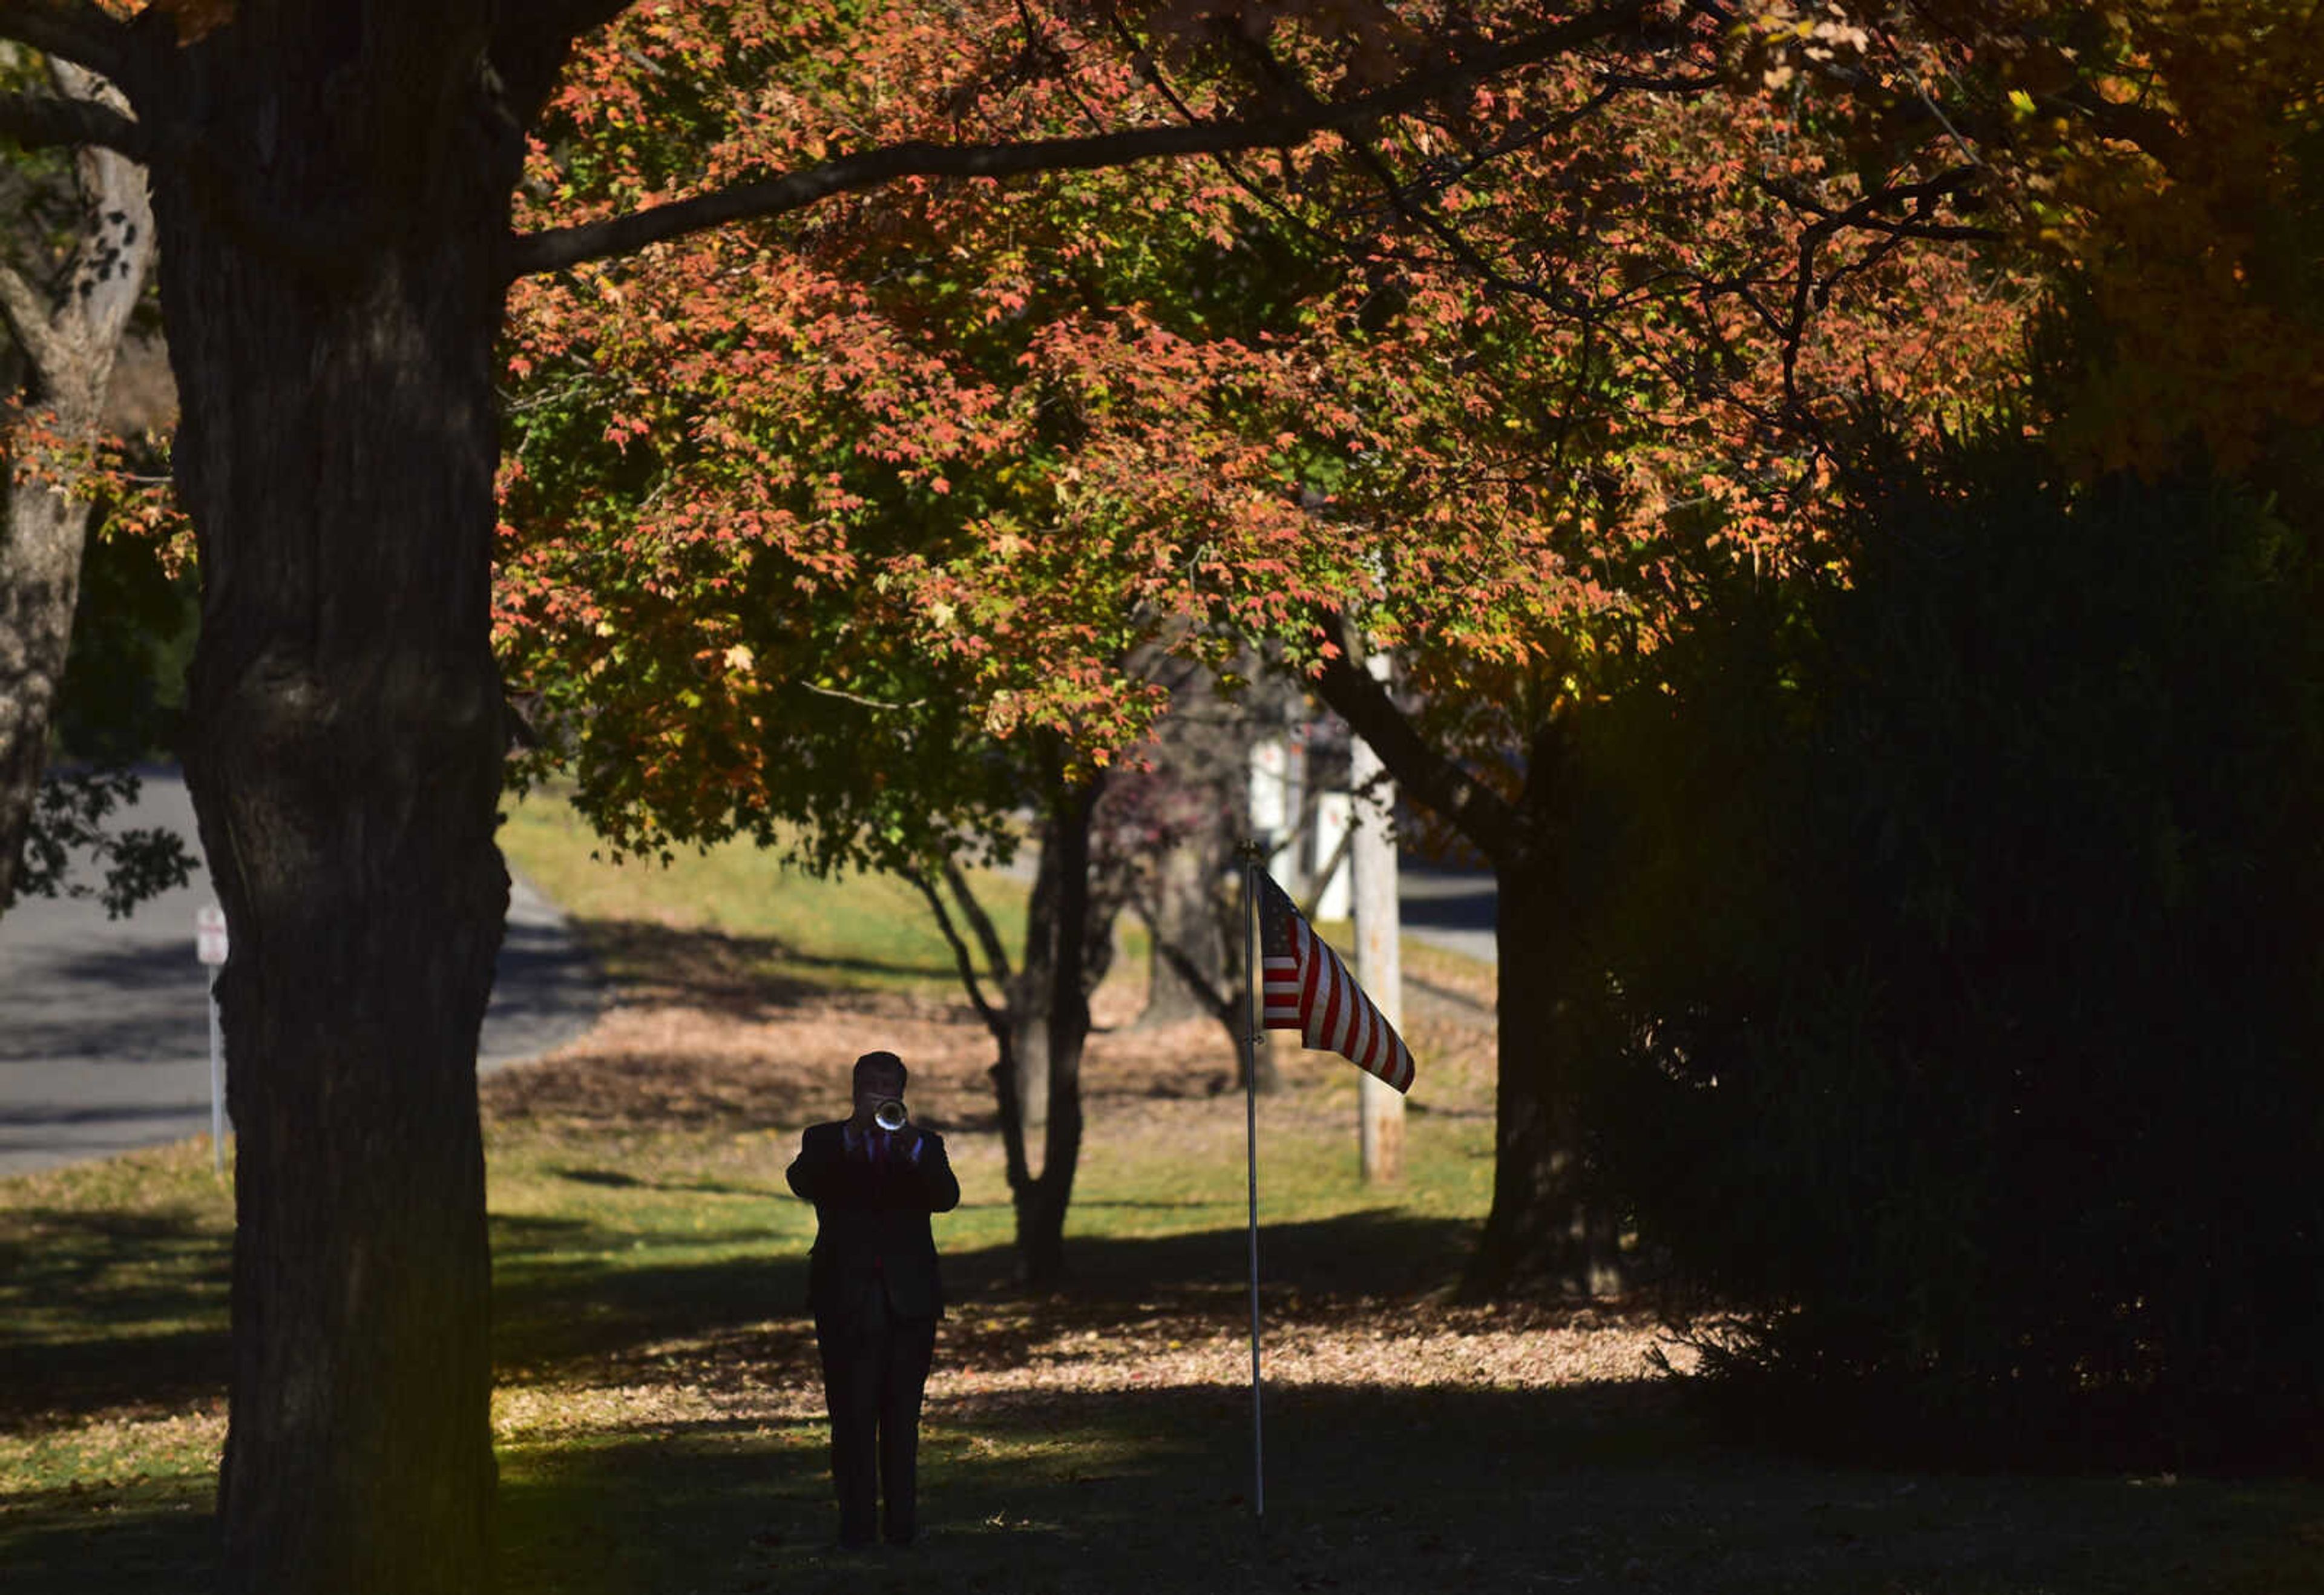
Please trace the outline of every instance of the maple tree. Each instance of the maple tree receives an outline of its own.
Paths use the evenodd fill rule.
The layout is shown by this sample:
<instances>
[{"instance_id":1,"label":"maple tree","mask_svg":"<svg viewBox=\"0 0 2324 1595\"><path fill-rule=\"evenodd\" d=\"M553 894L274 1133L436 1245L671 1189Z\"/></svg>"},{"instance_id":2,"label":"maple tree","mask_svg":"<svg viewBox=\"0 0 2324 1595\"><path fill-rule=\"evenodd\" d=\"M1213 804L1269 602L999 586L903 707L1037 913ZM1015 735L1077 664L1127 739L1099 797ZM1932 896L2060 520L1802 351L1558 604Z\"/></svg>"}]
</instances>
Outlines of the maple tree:
<instances>
[{"instance_id":1,"label":"maple tree","mask_svg":"<svg viewBox=\"0 0 2324 1595\"><path fill-rule=\"evenodd\" d=\"M768 165L721 166L713 149L612 206L519 234L510 225L535 124L576 41L631 8L618 0L337 5L291 0L188 0L115 9L82 0L0 0L0 35L109 79L129 108L0 96L0 127L23 143L104 147L146 165L159 234L161 300L182 411L171 466L199 558L203 617L189 686L186 772L235 945L218 986L237 1148L231 1418L219 1497L227 1586L272 1591L475 1590L486 1582L492 1505L484 1170L472 1065L507 898L493 833L508 729L491 641L498 436L494 350L512 281L620 256L707 228L799 211L908 180L997 178L1225 150L1295 145L1331 128L1370 124L1618 39L1651 51L1669 18L1641 0L1570 11L1521 4L1444 16L1323 14L1323 97L1291 99L1240 74L1240 8L1157 10L1173 53L1231 88L1208 116L1115 120L1103 105L1072 135L987 140L936 108L925 136L877 144L827 127L825 148ZM819 22L831 70L874 103L887 36L851 12Z\"/></svg>"},{"instance_id":2,"label":"maple tree","mask_svg":"<svg viewBox=\"0 0 2324 1595\"><path fill-rule=\"evenodd\" d=\"M712 235L622 266L521 287L512 308L512 442L504 479L500 637L505 665L548 728L540 761L573 770L580 807L618 847L649 850L746 832L816 868L889 868L918 880L956 946L965 990L996 1039L996 1080L1025 1277L1055 1275L1079 1141L1078 1065L1124 875L1111 757L1140 736L1162 693L1125 666L1164 613L1140 604L1129 574L1054 533L1056 495L1071 490L1079 421L1028 364L1071 367L1120 334L1112 307L1182 289L1189 249L1218 254L1219 189L1146 173L1084 178L1037 196L913 189L872 202L801 247L742 234ZM774 162L860 111L818 53L831 40L759 32L760 5L634 19L580 60L542 126L535 189L564 206L609 202L668 155L630 127L715 129L722 160ZM976 79L982 45L906 7L873 23L920 77L885 77L886 137L909 137L954 78ZM1025 956L1015 969L956 866L962 857L1013 847L1012 814L1028 806L1044 820ZM1120 103L1135 92L1134 73L1119 60L1047 89ZM1053 130L1055 110L1012 103L1012 130ZM1074 283L1041 288L1062 252L1076 262ZM1088 317L1079 328L1047 315L1063 293Z\"/></svg>"}]
</instances>

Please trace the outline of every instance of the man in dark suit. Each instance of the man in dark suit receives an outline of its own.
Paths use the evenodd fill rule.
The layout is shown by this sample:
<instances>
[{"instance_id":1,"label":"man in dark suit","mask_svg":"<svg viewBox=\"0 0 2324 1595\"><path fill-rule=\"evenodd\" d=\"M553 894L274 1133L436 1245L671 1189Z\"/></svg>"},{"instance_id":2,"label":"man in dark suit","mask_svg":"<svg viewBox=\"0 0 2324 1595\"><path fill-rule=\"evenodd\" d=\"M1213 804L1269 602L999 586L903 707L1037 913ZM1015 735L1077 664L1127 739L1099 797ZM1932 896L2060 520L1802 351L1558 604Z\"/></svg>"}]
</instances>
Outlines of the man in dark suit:
<instances>
[{"instance_id":1,"label":"man in dark suit","mask_svg":"<svg viewBox=\"0 0 2324 1595\"><path fill-rule=\"evenodd\" d=\"M884 1537L892 1544L909 1544L916 1533L916 1465L918 1415L943 1299L929 1215L954 1208L961 1194L939 1135L907 1123L890 1130L878 1120L881 1103L901 1103L908 1073L896 1054L879 1050L858 1058L853 1074L853 1112L846 1120L809 1126L786 1176L793 1192L816 1207L818 1232L809 1260L809 1305L814 1314L831 1425L831 1453L843 1547L865 1548L873 1537L875 1475L885 1507Z\"/></svg>"}]
</instances>

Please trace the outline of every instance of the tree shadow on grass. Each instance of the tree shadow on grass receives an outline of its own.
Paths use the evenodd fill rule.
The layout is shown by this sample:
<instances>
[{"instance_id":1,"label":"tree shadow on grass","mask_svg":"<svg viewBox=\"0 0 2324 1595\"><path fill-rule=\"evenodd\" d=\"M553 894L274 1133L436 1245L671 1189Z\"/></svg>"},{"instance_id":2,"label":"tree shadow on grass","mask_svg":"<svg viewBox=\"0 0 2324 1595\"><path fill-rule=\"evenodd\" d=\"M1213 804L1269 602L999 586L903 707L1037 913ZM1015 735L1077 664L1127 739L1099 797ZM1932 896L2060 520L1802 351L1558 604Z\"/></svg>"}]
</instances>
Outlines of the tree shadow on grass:
<instances>
[{"instance_id":1,"label":"tree shadow on grass","mask_svg":"<svg viewBox=\"0 0 2324 1595\"><path fill-rule=\"evenodd\" d=\"M127 1491L53 1492L30 1497L0 1497L0 1564L9 1595L204 1595L219 1588L212 1490L208 1480L138 1486Z\"/></svg>"},{"instance_id":2,"label":"tree shadow on grass","mask_svg":"<svg viewBox=\"0 0 2324 1595\"><path fill-rule=\"evenodd\" d=\"M0 1275L10 1306L0 1324L0 1426L20 1427L33 1420L114 1407L175 1408L222 1388L228 1366L226 1306L231 1265L231 1238L189 1215L42 1207L12 1212L7 1240L0 1242Z\"/></svg>"},{"instance_id":3,"label":"tree shadow on grass","mask_svg":"<svg viewBox=\"0 0 2324 1595\"><path fill-rule=\"evenodd\" d=\"M56 1315L34 1334L16 1323L0 1327L0 1349L10 1376L0 1381L0 1423L45 1424L109 1409L175 1410L223 1391L231 1362L226 1317L231 1240L184 1219L63 1211L27 1214L37 1242L12 1240L0 1253L11 1286ZM762 1250L742 1247L715 1260L659 1261L631 1235L572 1219L493 1215L495 1365L589 1383L630 1377L652 1349L676 1341L726 1342L737 1360L754 1355L751 1339L780 1323L792 1335L805 1325L805 1249L796 1232L767 1233ZM1059 1287L1028 1294L1014 1283L1015 1254L1001 1246L946 1255L944 1269L955 1302L1009 1305L1007 1318L964 1316L946 1330L966 1353L1016 1365L1037 1339L1135 1322L1240 1323L1248 1253L1240 1227L1152 1237L1078 1237L1070 1245L1071 1277ZM1329 1321L1335 1302L1351 1295L1421 1295L1450 1279L1464 1255L1472 1226L1386 1210L1265 1228L1262 1301L1270 1322ZM1002 1337L980 1349L974 1336Z\"/></svg>"},{"instance_id":4,"label":"tree shadow on grass","mask_svg":"<svg viewBox=\"0 0 2324 1595\"><path fill-rule=\"evenodd\" d=\"M641 992L659 1000L672 1000L745 1019L763 1019L807 1004L844 1009L878 996L831 984L832 976L872 976L890 980L951 982L955 976L949 963L919 963L807 954L773 937L675 927L638 919L587 918L572 924L600 964L622 973L633 1001Z\"/></svg>"},{"instance_id":5,"label":"tree shadow on grass","mask_svg":"<svg viewBox=\"0 0 2324 1595\"><path fill-rule=\"evenodd\" d=\"M1113 1388L960 1381L930 1406L924 1435L924 1540L910 1553L834 1555L823 1424L803 1416L639 1418L594 1430L580 1402L574 1431L503 1448L501 1588L509 1591L917 1590L1193 1595L1238 1591L1533 1590L1749 1595L1909 1590L1925 1595L2324 1591L2324 1489L2312 1483L1943 1476L1819 1467L1709 1440L1661 1384L1606 1382L1551 1388L1407 1385L1384 1364L1378 1382L1269 1384L1265 1400L1267 1528L1255 1526L1249 1388L1227 1383ZM663 1363L671 1344L724 1345L753 1378L793 1397L758 1411L813 1412L812 1355L796 1240L770 1237L768 1255L615 1268L581 1253L622 1240L577 1222L502 1220L495 1351L550 1390L640 1377L680 1381ZM1009 1286L1005 1248L952 1258L959 1313L939 1352L948 1369L1007 1369L1076 1327L1151 1330L1157 1316L1240 1321L1240 1230L1076 1241L1073 1291L1028 1295ZM0 1555L10 1595L209 1588L207 1481L0 1498ZM1268 1322L1326 1324L1355 1296L1396 1303L1398 1281L1446 1277L1468 1225L1383 1212L1268 1229ZM152 1368L115 1342L115 1360L150 1397ZM144 1225L128 1243L170 1244L166 1229Z\"/></svg>"},{"instance_id":6,"label":"tree shadow on grass","mask_svg":"<svg viewBox=\"0 0 2324 1595\"><path fill-rule=\"evenodd\" d=\"M1648 1386L1607 1385L1546 1390L1411 1389L1357 1385L1272 1388L1268 1395L1267 1525L1254 1521L1247 1393L1204 1387L1104 1393L1049 1391L932 1407L924 1427L922 1541L908 1553L835 1554L821 1425L811 1423L673 1424L653 1434L511 1457L503 1494L503 1590L948 1590L1214 1595L1237 1590L1666 1590L1704 1595L1905 1590L1946 1595L2324 1588L2324 1574L2301 1579L2301 1532L2317 1510L2313 1486L2252 1491L2190 1483L2167 1491L2125 1481L1913 1477L1795 1467L1707 1444Z\"/></svg>"},{"instance_id":7,"label":"tree shadow on grass","mask_svg":"<svg viewBox=\"0 0 2324 1595\"><path fill-rule=\"evenodd\" d=\"M1586 1595L1850 1595L1886 1590L1932 1595L2174 1595L2205 1591L2310 1595L2324 1586L2314 1548L2320 1498L2316 1484L1914 1475L1808 1467L1705 1442L1652 1386L1619 1383L1548 1389L1416 1388L1362 1384L1271 1387L1267 1393L1266 1525L1254 1517L1248 1391L1204 1385L1120 1391L1032 1390L933 1403L923 1425L921 1542L908 1552L835 1553L821 1424L712 1420L579 1435L503 1450L498 1588L510 1595L953 1590L1004 1595L1290 1595L1296 1591L1578 1590ZM0 1498L0 1547L12 1595L109 1595L212 1589L207 1492L181 1486L172 1493Z\"/></svg>"}]
</instances>

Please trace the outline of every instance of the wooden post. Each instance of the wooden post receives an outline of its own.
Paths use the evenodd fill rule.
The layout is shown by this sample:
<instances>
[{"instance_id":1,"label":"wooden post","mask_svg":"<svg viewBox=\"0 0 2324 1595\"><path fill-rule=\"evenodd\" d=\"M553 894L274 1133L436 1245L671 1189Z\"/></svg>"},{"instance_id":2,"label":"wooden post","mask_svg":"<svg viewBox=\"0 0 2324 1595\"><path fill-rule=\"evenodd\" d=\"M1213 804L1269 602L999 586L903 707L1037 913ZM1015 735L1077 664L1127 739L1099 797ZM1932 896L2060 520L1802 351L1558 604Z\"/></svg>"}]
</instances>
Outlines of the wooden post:
<instances>
[{"instance_id":1,"label":"wooden post","mask_svg":"<svg viewBox=\"0 0 2324 1595\"><path fill-rule=\"evenodd\" d=\"M1396 792L1372 748L1358 735L1351 745L1351 782L1355 793L1351 841L1357 980L1391 1026L1402 1033L1398 884L1396 848L1391 832ZM1397 1182L1402 1173L1405 1097L1368 1073L1359 1075L1360 1150L1363 1179L1370 1185ZM1378 675L1388 661L1381 654L1370 661Z\"/></svg>"}]
</instances>

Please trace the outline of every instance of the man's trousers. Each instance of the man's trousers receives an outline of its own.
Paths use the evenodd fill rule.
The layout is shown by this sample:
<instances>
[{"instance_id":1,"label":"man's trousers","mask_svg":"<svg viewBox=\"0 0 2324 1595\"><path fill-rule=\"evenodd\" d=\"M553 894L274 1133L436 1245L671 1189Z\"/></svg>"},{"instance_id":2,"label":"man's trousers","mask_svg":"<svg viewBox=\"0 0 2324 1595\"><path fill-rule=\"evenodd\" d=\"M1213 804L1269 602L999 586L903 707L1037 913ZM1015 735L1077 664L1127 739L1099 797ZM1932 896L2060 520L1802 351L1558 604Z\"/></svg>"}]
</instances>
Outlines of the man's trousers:
<instances>
[{"instance_id":1,"label":"man's trousers","mask_svg":"<svg viewBox=\"0 0 2324 1595\"><path fill-rule=\"evenodd\" d=\"M936 1319L898 1317L890 1308L883 1287L869 1290L859 1312L848 1318L818 1319L816 1326L831 1429L832 1471L840 1513L840 1539L844 1544L869 1544L875 1532L875 1481L885 1504L884 1536L892 1544L908 1543L917 1533L916 1472L918 1426L925 1383L932 1362Z\"/></svg>"}]
</instances>

